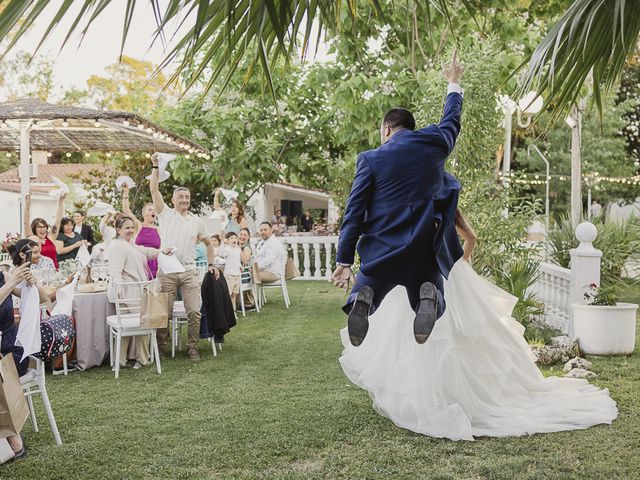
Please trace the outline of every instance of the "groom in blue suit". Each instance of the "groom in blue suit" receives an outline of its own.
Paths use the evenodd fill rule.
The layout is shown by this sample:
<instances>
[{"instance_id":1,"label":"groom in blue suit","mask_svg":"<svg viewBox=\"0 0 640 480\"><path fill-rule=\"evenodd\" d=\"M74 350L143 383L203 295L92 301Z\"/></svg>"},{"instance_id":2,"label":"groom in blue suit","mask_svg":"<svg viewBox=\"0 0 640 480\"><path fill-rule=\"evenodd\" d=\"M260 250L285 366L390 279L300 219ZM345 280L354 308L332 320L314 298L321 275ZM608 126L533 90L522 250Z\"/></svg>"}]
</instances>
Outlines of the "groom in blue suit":
<instances>
[{"instance_id":1,"label":"groom in blue suit","mask_svg":"<svg viewBox=\"0 0 640 480\"><path fill-rule=\"evenodd\" d=\"M462 89L458 84L463 70L454 51L450 65L442 69L449 83L443 117L439 123L415 131L415 121L411 112L403 108L393 108L386 113L381 125L381 147L358 154L355 177L345 211L338 244L337 267L332 276L334 284L346 288L352 275L351 270L357 245L361 263L355 284L343 309L348 315L348 329L351 343L356 346L362 342L368 330L368 317L380 304L387 293L398 284L406 287L410 303L415 310L414 335L418 343L423 343L428 339L436 320L444 312L443 278L462 255L462 248L455 231L455 212L460 186L456 179L444 171L445 161L453 149L461 127Z\"/></svg>"}]
</instances>

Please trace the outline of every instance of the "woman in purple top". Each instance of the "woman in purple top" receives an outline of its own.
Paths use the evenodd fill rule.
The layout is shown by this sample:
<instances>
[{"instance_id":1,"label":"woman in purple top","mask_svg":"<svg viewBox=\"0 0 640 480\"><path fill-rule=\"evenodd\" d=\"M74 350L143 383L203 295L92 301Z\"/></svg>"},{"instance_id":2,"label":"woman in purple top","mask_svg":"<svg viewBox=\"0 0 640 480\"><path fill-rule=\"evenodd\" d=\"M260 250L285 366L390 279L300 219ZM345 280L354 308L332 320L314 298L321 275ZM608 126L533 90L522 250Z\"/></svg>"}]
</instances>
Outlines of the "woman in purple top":
<instances>
[{"instance_id":1,"label":"woman in purple top","mask_svg":"<svg viewBox=\"0 0 640 480\"><path fill-rule=\"evenodd\" d=\"M122 202L123 208L123 213L134 220L134 227L137 233L135 244L150 248L160 249L161 245L161 240L156 223L156 210L152 203L145 204L142 210L143 222L140 222L132 213L130 209L129 198L129 188L126 184L122 186L123 194ZM158 263L157 259L147 259L149 280L156 278L158 267Z\"/></svg>"}]
</instances>

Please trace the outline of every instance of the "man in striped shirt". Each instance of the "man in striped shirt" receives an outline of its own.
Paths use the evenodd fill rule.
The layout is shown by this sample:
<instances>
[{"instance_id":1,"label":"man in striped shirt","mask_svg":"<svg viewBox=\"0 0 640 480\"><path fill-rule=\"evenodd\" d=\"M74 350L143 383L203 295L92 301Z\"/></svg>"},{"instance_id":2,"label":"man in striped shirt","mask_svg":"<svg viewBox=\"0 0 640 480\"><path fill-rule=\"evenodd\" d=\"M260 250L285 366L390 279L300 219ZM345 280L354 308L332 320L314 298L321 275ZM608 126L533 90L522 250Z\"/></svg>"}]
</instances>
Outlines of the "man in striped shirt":
<instances>
[{"instance_id":1,"label":"man in striped shirt","mask_svg":"<svg viewBox=\"0 0 640 480\"><path fill-rule=\"evenodd\" d=\"M190 212L190 191L184 187L175 187L172 199L173 208L168 207L165 203L159 190L158 158L155 154L151 156L152 166L152 172L150 182L150 191L159 221L159 231L163 248L175 248L177 258L184 267L186 272L165 274L160 272L158 277L162 287L162 291L169 294L169 311L171 316L172 306L179 287L188 317L188 336L187 355L190 360L196 361L200 358L197 349L200 327L200 284L195 262L194 247L199 242L203 242L207 248L207 252L209 271L219 278L220 271L213 267L214 254L213 245L205 231L204 223L200 218ZM159 329L157 333L159 349L163 354L168 334L168 329Z\"/></svg>"}]
</instances>

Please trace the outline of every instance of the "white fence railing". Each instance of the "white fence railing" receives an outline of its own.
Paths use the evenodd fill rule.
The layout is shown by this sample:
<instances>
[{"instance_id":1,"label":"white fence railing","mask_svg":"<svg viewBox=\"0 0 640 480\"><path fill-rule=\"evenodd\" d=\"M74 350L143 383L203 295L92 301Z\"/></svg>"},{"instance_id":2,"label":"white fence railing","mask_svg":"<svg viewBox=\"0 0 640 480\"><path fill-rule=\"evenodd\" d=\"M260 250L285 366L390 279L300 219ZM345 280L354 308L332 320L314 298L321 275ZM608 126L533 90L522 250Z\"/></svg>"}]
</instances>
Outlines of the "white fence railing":
<instances>
[{"instance_id":1,"label":"white fence railing","mask_svg":"<svg viewBox=\"0 0 640 480\"><path fill-rule=\"evenodd\" d=\"M544 261L540 266L540 277L532 289L538 300L544 304L544 319L547 324L564 332L568 331L570 323L571 313L571 270Z\"/></svg>"},{"instance_id":2,"label":"white fence railing","mask_svg":"<svg viewBox=\"0 0 640 480\"><path fill-rule=\"evenodd\" d=\"M300 276L295 278L298 280L326 280L330 277L335 266L335 258L338 240L338 236L293 236L280 238L291 250L290 256L292 256L294 263L300 272Z\"/></svg>"}]
</instances>

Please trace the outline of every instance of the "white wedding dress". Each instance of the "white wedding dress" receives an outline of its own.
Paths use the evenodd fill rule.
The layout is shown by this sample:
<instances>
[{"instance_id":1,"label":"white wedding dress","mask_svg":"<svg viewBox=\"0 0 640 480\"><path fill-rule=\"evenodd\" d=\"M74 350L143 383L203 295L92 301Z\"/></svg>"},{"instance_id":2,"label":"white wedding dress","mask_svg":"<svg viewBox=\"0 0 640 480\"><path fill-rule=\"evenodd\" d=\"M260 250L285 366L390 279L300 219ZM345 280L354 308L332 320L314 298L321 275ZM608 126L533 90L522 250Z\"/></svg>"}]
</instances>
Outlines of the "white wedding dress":
<instances>
[{"instance_id":1,"label":"white wedding dress","mask_svg":"<svg viewBox=\"0 0 640 480\"><path fill-rule=\"evenodd\" d=\"M598 424L610 424L618 415L616 403L609 396L608 392L591 385L585 380L553 377L545 378L533 362L528 344L523 337L524 327L510 316L517 299L479 276L466 261L460 260L454 266L444 287L447 308L443 316L438 320L428 341L420 346L413 338L413 313L403 287L397 287L389 293L371 319L368 334L360 347L351 347L345 327L340 334L345 348L339 362L351 381L369 392L377 412L393 421L398 426L422 434L456 440L473 440L474 436L511 436L585 428Z\"/></svg>"}]
</instances>

